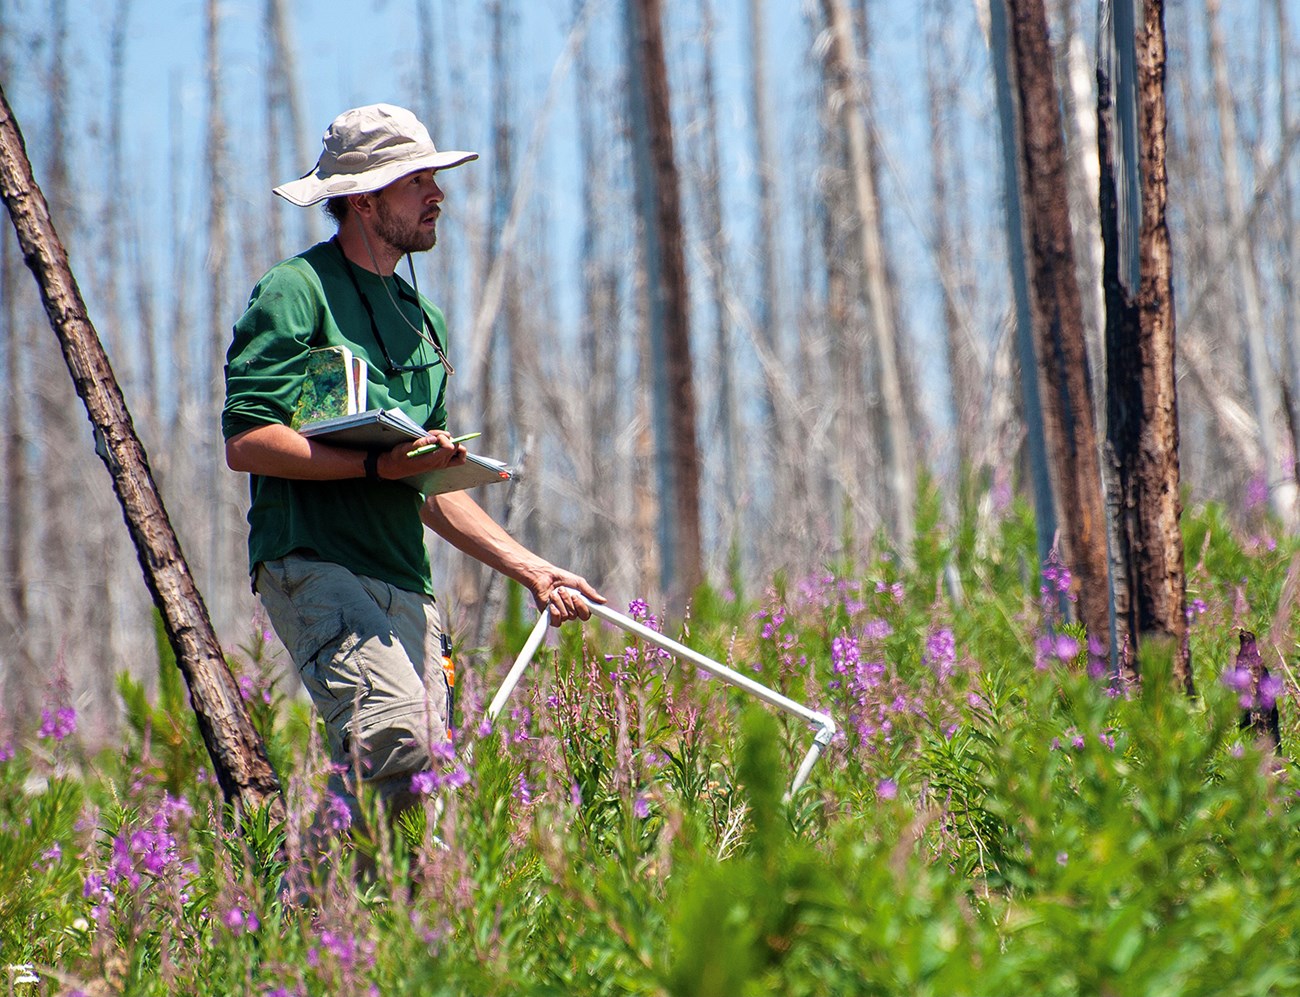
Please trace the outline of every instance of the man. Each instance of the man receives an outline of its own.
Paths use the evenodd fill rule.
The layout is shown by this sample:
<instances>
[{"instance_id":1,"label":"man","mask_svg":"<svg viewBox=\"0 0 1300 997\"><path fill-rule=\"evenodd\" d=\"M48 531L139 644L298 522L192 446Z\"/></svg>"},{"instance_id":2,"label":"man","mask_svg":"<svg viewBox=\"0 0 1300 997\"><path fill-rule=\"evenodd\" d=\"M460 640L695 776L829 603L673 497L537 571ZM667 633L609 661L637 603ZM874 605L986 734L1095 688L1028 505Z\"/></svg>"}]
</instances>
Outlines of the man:
<instances>
[{"instance_id":1,"label":"man","mask_svg":"<svg viewBox=\"0 0 1300 997\"><path fill-rule=\"evenodd\" d=\"M430 766L430 745L445 741L449 692L440 663L441 620L434 601L424 524L461 550L525 585L554 624L591 615L586 599L604 600L584 579L553 565L517 543L464 491L424 498L397 479L463 462L466 452L446 431L447 336L442 313L393 271L403 255L433 248L443 196L436 173L478 158L470 152L438 152L424 126L406 109L381 104L347 110L330 124L314 171L273 191L303 207L325 201L338 226L337 236L273 267L255 287L227 354L226 399L222 420L228 466L251 475L250 562L254 586L326 725L333 773L330 786L357 816L354 773L372 785L392 813L414 802L410 779ZM347 449L309 440L290 427L311 348L344 345L368 363L368 407L400 408L429 431L425 437L382 453ZM437 448L414 458L406 453L433 443Z\"/></svg>"}]
</instances>

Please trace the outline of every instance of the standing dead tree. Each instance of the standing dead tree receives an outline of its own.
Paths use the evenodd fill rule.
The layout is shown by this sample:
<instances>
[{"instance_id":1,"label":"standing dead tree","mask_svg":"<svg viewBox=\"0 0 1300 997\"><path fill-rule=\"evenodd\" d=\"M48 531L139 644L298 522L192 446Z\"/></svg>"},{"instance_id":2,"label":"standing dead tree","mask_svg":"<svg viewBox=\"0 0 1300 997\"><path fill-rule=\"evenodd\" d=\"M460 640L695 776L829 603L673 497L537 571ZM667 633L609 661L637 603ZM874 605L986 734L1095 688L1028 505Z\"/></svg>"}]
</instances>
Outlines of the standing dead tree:
<instances>
[{"instance_id":1,"label":"standing dead tree","mask_svg":"<svg viewBox=\"0 0 1300 997\"><path fill-rule=\"evenodd\" d=\"M1262 472L1273 511L1289 529L1296 525L1296 488L1289 475L1283 476L1276 420L1282 409L1281 390L1269 356L1260 273L1254 257L1253 239L1248 237L1232 242L1231 265L1236 268L1234 288L1239 297L1239 321L1243 331L1247 378L1257 423L1262 462ZM1207 0L1205 7L1208 47L1222 171L1222 196L1229 230L1245 232L1248 227L1238 155L1237 111L1234 105L1222 31L1219 22L1219 0Z\"/></svg>"},{"instance_id":2,"label":"standing dead tree","mask_svg":"<svg viewBox=\"0 0 1300 997\"><path fill-rule=\"evenodd\" d=\"M1024 233L1024 209L1022 201L1019 128L1014 80L1014 64L1009 37L1008 12L1005 3L990 3L989 41L996 96L1005 209L1006 241L1015 318L1015 350L1020 370L1020 405L1025 434L1024 456L1032 489L1039 560L1045 565L1051 553L1056 532L1056 511L1048 459L1041 395L1033 338L1033 324Z\"/></svg>"},{"instance_id":3,"label":"standing dead tree","mask_svg":"<svg viewBox=\"0 0 1300 997\"><path fill-rule=\"evenodd\" d=\"M1110 632L1109 588L1104 506L1098 445L1078 282L1074 261L1071 224L1064 192L1067 185L1061 113L1052 67L1046 15L1042 0L1008 0L1011 47L1017 76L1022 166L1026 208L1026 239L1030 249L1031 299L1043 396L1046 434L1053 460L1063 522L1062 543L1065 560L1077 579L1078 612L1090 635L1099 638Z\"/></svg>"},{"instance_id":4,"label":"standing dead tree","mask_svg":"<svg viewBox=\"0 0 1300 997\"><path fill-rule=\"evenodd\" d=\"M660 509L659 516L663 586L678 610L702 580L698 443L689 329L689 305L678 175L675 155L660 0L626 0L626 37L630 82L628 87L634 146L634 163L640 210L649 314L653 412Z\"/></svg>"},{"instance_id":5,"label":"standing dead tree","mask_svg":"<svg viewBox=\"0 0 1300 997\"><path fill-rule=\"evenodd\" d=\"M99 452L110 473L150 591L163 616L166 631L190 690L201 733L225 797L246 810L269 805L277 819L282 813L278 781L266 755L264 744L244 706L153 479L152 473L104 349L91 322L45 200L35 180L18 124L0 87L0 193L12 219L25 260L37 280L45 308L77 390L95 427Z\"/></svg>"},{"instance_id":6,"label":"standing dead tree","mask_svg":"<svg viewBox=\"0 0 1300 997\"><path fill-rule=\"evenodd\" d=\"M822 6L829 33L826 55L827 73L834 86L831 102L838 107L847 141L863 275L882 407L883 437L891 499L890 523L893 540L910 557L914 528L916 449L898 365L897 325L891 311L878 191L873 181L872 148L853 70L854 54L850 17L841 0L823 0Z\"/></svg>"},{"instance_id":7,"label":"standing dead tree","mask_svg":"<svg viewBox=\"0 0 1300 997\"><path fill-rule=\"evenodd\" d=\"M1172 257L1167 219L1165 56L1162 0L1146 0L1144 25L1136 28L1131 0L1117 0L1106 42L1119 58L1102 57L1098 69L1099 148L1102 162L1100 205L1104 246L1103 280L1106 307L1107 433L1111 509L1114 606L1117 638L1130 649L1123 662L1134 676L1141 642L1154 637L1173 644L1175 679L1190 696L1194 691L1186 640L1184 551L1180 524L1181 506ZM1132 198L1121 198L1121 191L1137 194L1137 218Z\"/></svg>"}]
</instances>

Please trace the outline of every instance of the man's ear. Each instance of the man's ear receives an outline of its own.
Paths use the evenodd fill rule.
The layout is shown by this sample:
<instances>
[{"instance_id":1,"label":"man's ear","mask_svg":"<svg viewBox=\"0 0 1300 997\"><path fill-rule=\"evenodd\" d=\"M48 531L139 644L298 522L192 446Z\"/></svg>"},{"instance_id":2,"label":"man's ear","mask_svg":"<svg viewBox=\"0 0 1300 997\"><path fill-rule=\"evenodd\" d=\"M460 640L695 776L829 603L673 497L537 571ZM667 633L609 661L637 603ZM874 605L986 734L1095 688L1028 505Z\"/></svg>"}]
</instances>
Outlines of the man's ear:
<instances>
[{"instance_id":1,"label":"man's ear","mask_svg":"<svg viewBox=\"0 0 1300 997\"><path fill-rule=\"evenodd\" d=\"M360 193L362 194L349 195L348 200L353 210L362 215L368 215L371 211L373 207L373 202L369 193Z\"/></svg>"}]
</instances>

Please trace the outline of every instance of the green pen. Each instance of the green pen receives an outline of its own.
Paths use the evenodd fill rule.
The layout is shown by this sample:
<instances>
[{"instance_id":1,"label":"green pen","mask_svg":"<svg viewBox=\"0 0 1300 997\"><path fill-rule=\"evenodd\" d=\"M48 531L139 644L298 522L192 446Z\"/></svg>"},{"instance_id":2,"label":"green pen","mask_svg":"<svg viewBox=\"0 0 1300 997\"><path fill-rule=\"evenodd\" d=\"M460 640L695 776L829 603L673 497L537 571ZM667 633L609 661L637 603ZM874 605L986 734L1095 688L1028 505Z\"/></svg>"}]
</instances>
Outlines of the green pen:
<instances>
[{"instance_id":1,"label":"green pen","mask_svg":"<svg viewBox=\"0 0 1300 997\"><path fill-rule=\"evenodd\" d=\"M439 443L433 443L413 450L406 453L406 458L413 458L439 449ZM452 439L452 444L457 445L477 438L482 434L478 432L474 432L457 437Z\"/></svg>"}]
</instances>

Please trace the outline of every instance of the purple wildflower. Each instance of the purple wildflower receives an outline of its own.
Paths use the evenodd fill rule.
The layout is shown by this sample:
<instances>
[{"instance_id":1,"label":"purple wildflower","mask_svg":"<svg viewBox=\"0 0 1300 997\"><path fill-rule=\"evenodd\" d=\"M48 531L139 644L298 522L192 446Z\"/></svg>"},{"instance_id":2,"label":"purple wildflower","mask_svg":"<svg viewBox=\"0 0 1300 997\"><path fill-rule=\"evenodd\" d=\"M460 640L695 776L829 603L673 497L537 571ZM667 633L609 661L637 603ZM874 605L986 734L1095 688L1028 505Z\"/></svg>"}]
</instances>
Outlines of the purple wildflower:
<instances>
[{"instance_id":1,"label":"purple wildflower","mask_svg":"<svg viewBox=\"0 0 1300 997\"><path fill-rule=\"evenodd\" d=\"M842 635L834 638L832 642L832 669L837 674L845 674L855 670L860 659L858 643L856 639L848 635Z\"/></svg>"},{"instance_id":2,"label":"purple wildflower","mask_svg":"<svg viewBox=\"0 0 1300 997\"><path fill-rule=\"evenodd\" d=\"M640 621L644 620L649 615L649 610L647 602L641 599L634 599L628 603L628 615L634 619Z\"/></svg>"},{"instance_id":3,"label":"purple wildflower","mask_svg":"<svg viewBox=\"0 0 1300 997\"><path fill-rule=\"evenodd\" d=\"M897 784L893 779L885 778L879 781L877 785L877 794L880 799L891 800L897 798L898 788Z\"/></svg>"},{"instance_id":4,"label":"purple wildflower","mask_svg":"<svg viewBox=\"0 0 1300 997\"><path fill-rule=\"evenodd\" d=\"M952 631L947 628L941 628L930 635L927 640L924 660L934 671L939 681L945 681L951 674L956 658L955 640Z\"/></svg>"},{"instance_id":5,"label":"purple wildflower","mask_svg":"<svg viewBox=\"0 0 1300 997\"><path fill-rule=\"evenodd\" d=\"M1265 476L1262 472L1252 476L1246 486L1244 497L1244 509L1249 512L1266 504L1269 498L1269 487Z\"/></svg>"},{"instance_id":6,"label":"purple wildflower","mask_svg":"<svg viewBox=\"0 0 1300 997\"><path fill-rule=\"evenodd\" d=\"M1224 671L1222 678L1223 683L1231 689L1239 693L1250 690L1252 683L1252 676L1249 669L1233 667Z\"/></svg>"},{"instance_id":7,"label":"purple wildflower","mask_svg":"<svg viewBox=\"0 0 1300 997\"><path fill-rule=\"evenodd\" d=\"M431 771L421 771L411 777L410 792L419 795L432 795L439 787L440 780L437 774Z\"/></svg>"},{"instance_id":8,"label":"purple wildflower","mask_svg":"<svg viewBox=\"0 0 1300 997\"><path fill-rule=\"evenodd\" d=\"M634 800L633 809L635 816L639 819L644 819L649 816L649 801L642 795L638 794Z\"/></svg>"},{"instance_id":9,"label":"purple wildflower","mask_svg":"<svg viewBox=\"0 0 1300 997\"><path fill-rule=\"evenodd\" d=\"M0 744L0 763L9 762L15 755L15 749L12 741L6 741Z\"/></svg>"},{"instance_id":10,"label":"purple wildflower","mask_svg":"<svg viewBox=\"0 0 1300 997\"><path fill-rule=\"evenodd\" d=\"M47 709L42 709L42 722L37 735L43 739L53 738L56 742L61 742L75 732L77 728L75 709L71 706L63 706L54 711Z\"/></svg>"},{"instance_id":11,"label":"purple wildflower","mask_svg":"<svg viewBox=\"0 0 1300 997\"><path fill-rule=\"evenodd\" d=\"M883 580L876 583L876 593L884 593L888 592L895 602L899 604L903 602L905 595L905 588L902 582L896 582L887 585Z\"/></svg>"},{"instance_id":12,"label":"purple wildflower","mask_svg":"<svg viewBox=\"0 0 1300 997\"><path fill-rule=\"evenodd\" d=\"M325 824L337 833L347 829L352 825L352 814L345 798L337 793L329 793L325 813Z\"/></svg>"},{"instance_id":13,"label":"purple wildflower","mask_svg":"<svg viewBox=\"0 0 1300 997\"><path fill-rule=\"evenodd\" d=\"M882 640L890 636L893 632L892 625L886 620L882 618L869 621L863 626L862 631L864 639L871 641L875 641Z\"/></svg>"},{"instance_id":14,"label":"purple wildflower","mask_svg":"<svg viewBox=\"0 0 1300 997\"><path fill-rule=\"evenodd\" d=\"M1271 711L1274 707L1283 690L1283 684L1280 678L1270 675L1262 678L1259 685L1259 699L1261 708L1266 711Z\"/></svg>"}]
</instances>

